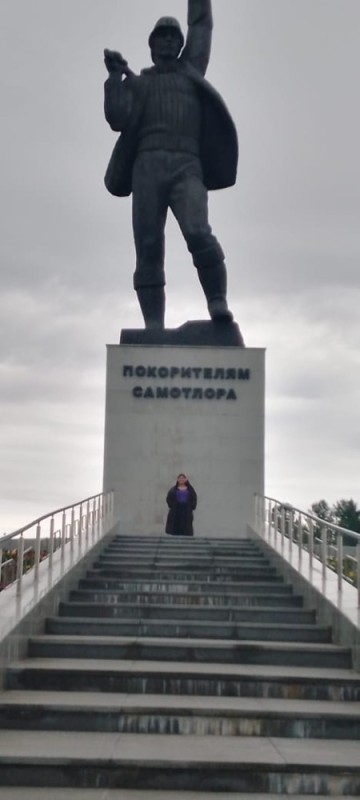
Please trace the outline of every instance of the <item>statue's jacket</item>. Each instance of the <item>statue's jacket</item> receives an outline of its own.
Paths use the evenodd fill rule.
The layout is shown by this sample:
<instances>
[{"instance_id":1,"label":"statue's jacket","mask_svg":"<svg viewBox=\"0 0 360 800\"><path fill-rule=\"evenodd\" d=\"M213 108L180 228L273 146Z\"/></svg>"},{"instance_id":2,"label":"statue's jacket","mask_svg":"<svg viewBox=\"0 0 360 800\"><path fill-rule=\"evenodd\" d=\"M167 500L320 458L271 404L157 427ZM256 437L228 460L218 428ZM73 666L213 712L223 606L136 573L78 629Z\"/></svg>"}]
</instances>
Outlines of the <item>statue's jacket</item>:
<instances>
[{"instance_id":1,"label":"statue's jacket","mask_svg":"<svg viewBox=\"0 0 360 800\"><path fill-rule=\"evenodd\" d=\"M200 100L202 119L199 153L203 171L204 185L210 190L222 189L233 185L236 179L238 156L238 143L235 125L221 96L204 77L210 52L212 20L210 0L189 0L189 31L185 48L179 60L179 68L195 83ZM113 130L122 131L113 151L105 177L105 185L109 192L117 196L129 196L132 191L132 171L137 154L140 123L147 95L148 76L155 67L144 71L138 76L132 75L123 80L118 73L111 73L105 84L105 116Z\"/></svg>"}]
</instances>

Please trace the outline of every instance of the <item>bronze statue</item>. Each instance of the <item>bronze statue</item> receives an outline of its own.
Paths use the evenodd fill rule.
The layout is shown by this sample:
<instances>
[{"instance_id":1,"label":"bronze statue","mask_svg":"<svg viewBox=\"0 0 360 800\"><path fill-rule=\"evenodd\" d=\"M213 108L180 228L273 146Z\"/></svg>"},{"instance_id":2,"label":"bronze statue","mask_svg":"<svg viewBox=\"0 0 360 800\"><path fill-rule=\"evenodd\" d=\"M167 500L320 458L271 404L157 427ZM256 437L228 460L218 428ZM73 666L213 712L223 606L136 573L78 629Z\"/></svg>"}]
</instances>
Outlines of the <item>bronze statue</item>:
<instances>
[{"instance_id":1,"label":"bronze statue","mask_svg":"<svg viewBox=\"0 0 360 800\"><path fill-rule=\"evenodd\" d=\"M236 180L238 148L235 126L221 97L204 78L210 56L213 20L210 0L188 0L188 30L186 42L177 19L163 16L156 24L149 38L153 67L143 70L139 76L134 75L119 52L105 50L105 63L109 73L105 86L105 116L112 129L121 133L113 152L105 178L107 190L118 197L133 194L133 227L136 252L136 266L134 281L146 328L163 328L165 311L164 234L167 212L170 207L177 220L191 254L207 300L210 317L215 321L229 322L233 319L226 302L226 271L223 252L209 225L207 191L232 186Z\"/></svg>"}]
</instances>

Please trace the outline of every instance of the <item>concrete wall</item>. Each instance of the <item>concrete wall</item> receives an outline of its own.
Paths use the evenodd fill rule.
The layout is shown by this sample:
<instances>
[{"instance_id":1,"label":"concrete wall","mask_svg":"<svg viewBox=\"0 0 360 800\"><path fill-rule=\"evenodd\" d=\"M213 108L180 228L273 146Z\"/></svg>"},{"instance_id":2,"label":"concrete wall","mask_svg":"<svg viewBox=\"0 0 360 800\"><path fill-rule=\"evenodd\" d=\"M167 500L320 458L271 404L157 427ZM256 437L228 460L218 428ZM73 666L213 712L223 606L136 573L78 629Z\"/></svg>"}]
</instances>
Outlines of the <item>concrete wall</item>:
<instances>
[{"instance_id":1,"label":"concrete wall","mask_svg":"<svg viewBox=\"0 0 360 800\"><path fill-rule=\"evenodd\" d=\"M198 493L199 502L195 517L195 536L245 536L245 525L253 519L254 492L262 493L264 484L264 431L265 355L263 349L149 346L108 346L104 465L104 489L115 489L115 516L125 533L163 533L166 519L165 495L179 472L185 471ZM156 397L159 390L168 392L168 397Z\"/></svg>"}]
</instances>

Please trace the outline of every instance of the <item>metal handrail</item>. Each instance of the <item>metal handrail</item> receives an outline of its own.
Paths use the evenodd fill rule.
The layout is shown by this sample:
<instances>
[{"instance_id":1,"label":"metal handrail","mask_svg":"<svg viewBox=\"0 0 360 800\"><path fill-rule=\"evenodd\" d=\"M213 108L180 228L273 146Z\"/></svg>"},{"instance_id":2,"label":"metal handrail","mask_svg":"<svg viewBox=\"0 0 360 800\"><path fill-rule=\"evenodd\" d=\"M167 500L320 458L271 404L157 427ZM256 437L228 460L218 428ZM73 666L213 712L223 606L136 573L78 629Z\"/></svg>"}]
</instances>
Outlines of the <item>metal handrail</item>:
<instances>
[{"instance_id":1,"label":"metal handrail","mask_svg":"<svg viewBox=\"0 0 360 800\"><path fill-rule=\"evenodd\" d=\"M21 527L15 531L9 534L5 534L0 540L0 546L3 547L3 544L10 540L16 536L22 534L49 518L77 507L86 503L104 496L102 492L96 495L93 495L85 499L50 512L49 513L37 518L25 526Z\"/></svg>"},{"instance_id":2,"label":"metal handrail","mask_svg":"<svg viewBox=\"0 0 360 800\"><path fill-rule=\"evenodd\" d=\"M273 540L276 547L280 539L280 550L284 555L285 541L288 541L288 559L292 562L294 545L298 547L298 567L301 571L303 555L305 551L308 555L310 572L309 577L310 583L313 577L313 559L320 561L322 566L322 579L325 586L328 578L328 571L336 572L338 580L338 592L342 594L345 583L350 584L357 588L358 605L360 608L360 534L327 521L279 500L268 496L255 494L255 522L257 533L264 538L268 539L269 545ZM353 540L356 555L344 553L344 536ZM345 563L350 561L354 563L353 576L345 573Z\"/></svg>"},{"instance_id":3,"label":"metal handrail","mask_svg":"<svg viewBox=\"0 0 360 800\"><path fill-rule=\"evenodd\" d=\"M267 496L256 495L254 497L275 503L277 506L289 511L300 514L322 526L326 524L327 528L332 529L336 532L351 536L359 542L360 542L360 534L320 518L314 515L297 508L291 504L286 502L282 502L277 499Z\"/></svg>"},{"instance_id":4,"label":"metal handrail","mask_svg":"<svg viewBox=\"0 0 360 800\"><path fill-rule=\"evenodd\" d=\"M71 505L65 506L41 516L10 534L4 535L0 540L0 591L9 588L16 582L16 594L20 597L22 593L23 574L33 571L35 585L39 580L39 568L41 562L47 561L49 576L51 577L54 553L60 549L62 564L65 557L65 548L69 547L69 551L73 560L82 557L111 526L113 522L114 500L113 490L88 497ZM32 529L34 530L34 539L32 545L25 548L25 543L29 542L23 535ZM60 527L55 530L55 517L61 515ZM6 549L17 552L11 554L11 558L6 558ZM33 557L30 564L26 557L31 550ZM8 576L10 565L12 565L12 575ZM46 543L46 548L40 546L42 541ZM75 538L77 552L75 557ZM5 552L5 561L1 560ZM44 534L44 522L46 530Z\"/></svg>"}]
</instances>

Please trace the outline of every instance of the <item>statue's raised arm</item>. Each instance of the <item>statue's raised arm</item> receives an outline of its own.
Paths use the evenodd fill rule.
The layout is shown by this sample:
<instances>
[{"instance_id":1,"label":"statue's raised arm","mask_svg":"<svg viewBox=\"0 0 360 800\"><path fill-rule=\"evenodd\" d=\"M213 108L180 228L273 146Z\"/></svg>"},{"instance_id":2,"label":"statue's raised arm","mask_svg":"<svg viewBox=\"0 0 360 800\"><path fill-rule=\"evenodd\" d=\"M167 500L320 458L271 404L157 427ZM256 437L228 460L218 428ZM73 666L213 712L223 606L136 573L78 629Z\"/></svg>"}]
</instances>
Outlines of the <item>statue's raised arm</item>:
<instances>
[{"instance_id":1,"label":"statue's raised arm","mask_svg":"<svg viewBox=\"0 0 360 800\"><path fill-rule=\"evenodd\" d=\"M205 75L210 58L212 35L213 22L211 0L188 0L188 30L185 47L181 56L181 60L189 63L203 75Z\"/></svg>"}]
</instances>

